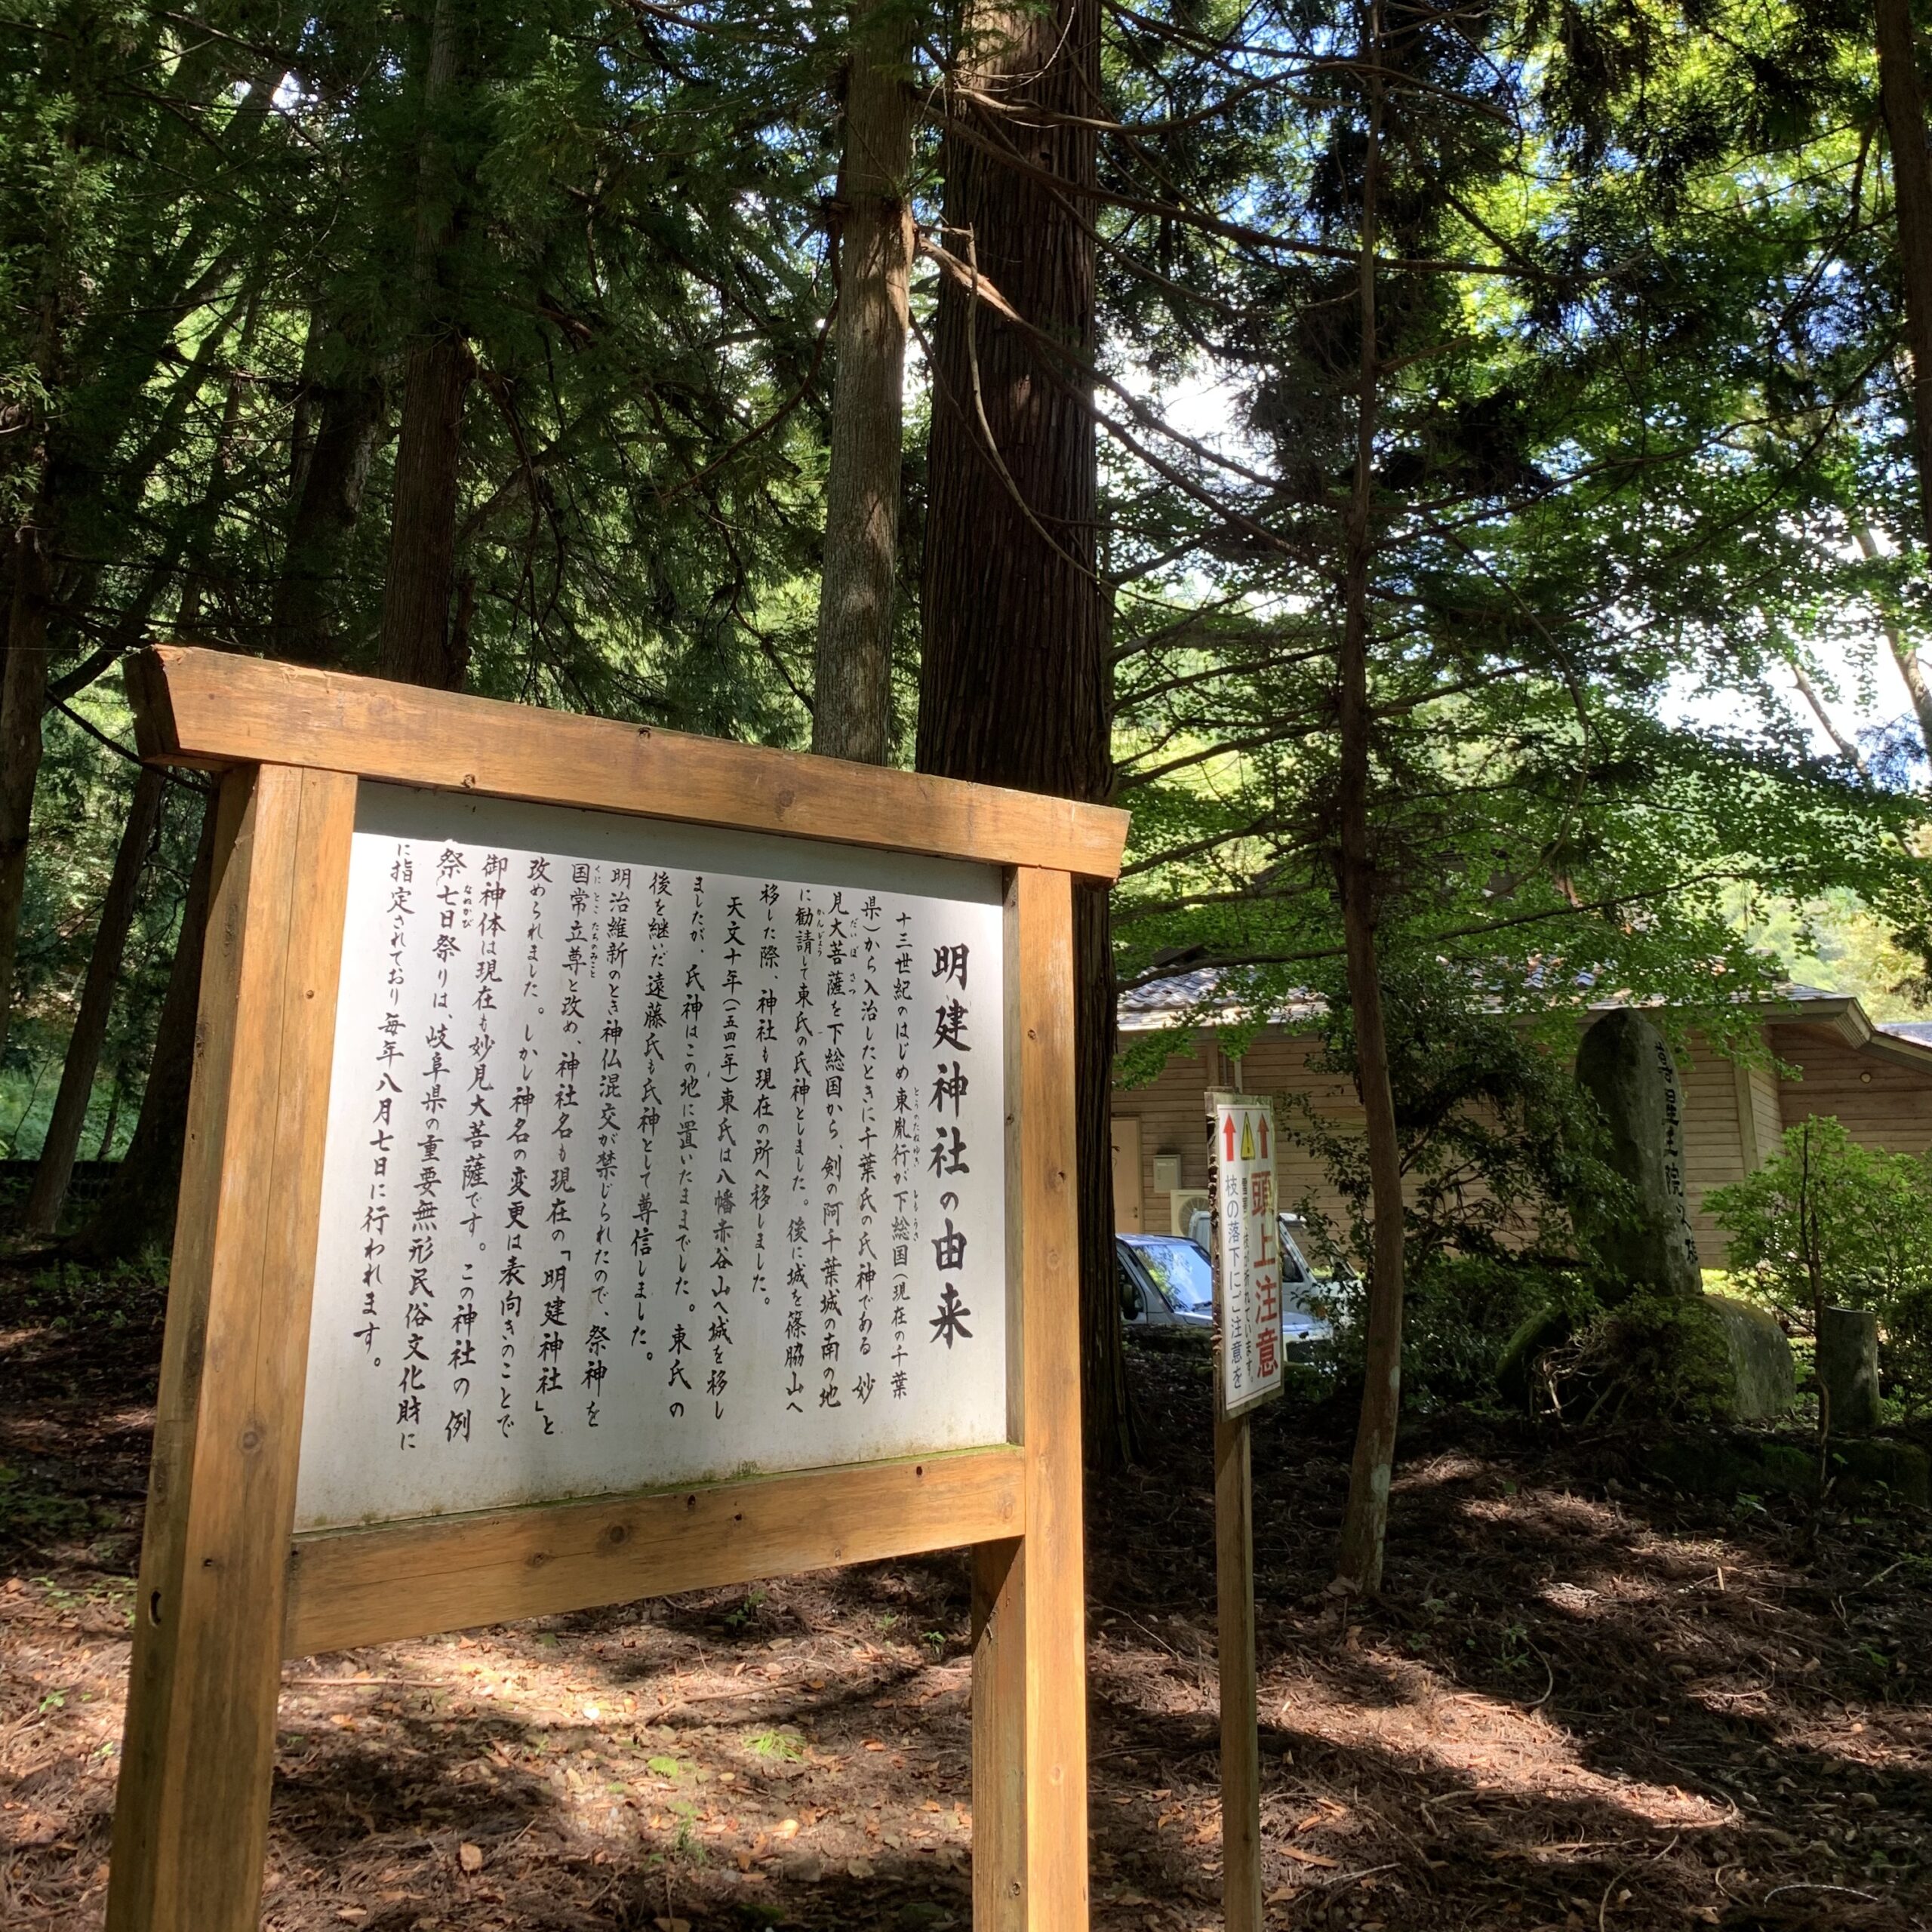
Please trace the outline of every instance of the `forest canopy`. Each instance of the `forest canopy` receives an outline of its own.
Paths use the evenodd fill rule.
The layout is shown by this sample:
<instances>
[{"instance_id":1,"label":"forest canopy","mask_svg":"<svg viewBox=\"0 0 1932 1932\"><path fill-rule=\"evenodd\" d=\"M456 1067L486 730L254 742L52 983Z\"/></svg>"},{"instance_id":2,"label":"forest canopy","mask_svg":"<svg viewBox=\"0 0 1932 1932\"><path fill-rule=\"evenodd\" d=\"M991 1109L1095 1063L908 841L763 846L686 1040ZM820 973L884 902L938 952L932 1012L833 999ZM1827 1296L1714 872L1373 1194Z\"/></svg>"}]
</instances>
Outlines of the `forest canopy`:
<instances>
[{"instance_id":1,"label":"forest canopy","mask_svg":"<svg viewBox=\"0 0 1932 1932\"><path fill-rule=\"evenodd\" d=\"M1257 1020L1291 992L1348 1011L1372 1155L1415 1014L1385 1027L1380 992L1536 1018L1608 993L1668 1002L1713 1028L1796 971L1835 972L1890 1014L1915 1011L1932 971L1926 827L1932 220L1921 33L1904 0L1868 14L1825 0L1065 0L1016 9L903 0L551 0L540 8L0 0L0 983L6 990L5 1151L129 1155L125 1186L166 1168L178 1121L208 814L197 780L137 784L115 666L162 638L1120 803L1134 814L1123 881L1079 911L1091 1428L1115 1371L1103 1137L1114 989L1186 971ZM1392 1166L1374 1175L1375 1272L1400 1286ZM165 1232L167 1189L148 1188L116 1238Z\"/></svg>"}]
</instances>

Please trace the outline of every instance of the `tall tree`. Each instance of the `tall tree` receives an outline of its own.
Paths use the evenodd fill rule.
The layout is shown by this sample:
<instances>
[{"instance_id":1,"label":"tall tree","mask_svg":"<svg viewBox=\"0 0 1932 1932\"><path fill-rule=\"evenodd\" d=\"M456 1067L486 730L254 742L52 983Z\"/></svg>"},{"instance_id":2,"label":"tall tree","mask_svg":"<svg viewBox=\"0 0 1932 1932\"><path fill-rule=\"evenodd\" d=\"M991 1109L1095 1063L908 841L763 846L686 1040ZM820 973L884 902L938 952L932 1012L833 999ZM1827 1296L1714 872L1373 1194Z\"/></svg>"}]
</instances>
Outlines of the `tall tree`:
<instances>
[{"instance_id":1,"label":"tall tree","mask_svg":"<svg viewBox=\"0 0 1932 1932\"><path fill-rule=\"evenodd\" d=\"M1932 557L1932 152L1929 152L1924 96L1910 0L1875 0L1880 104L1890 154L1897 266L1902 289L1905 340L1910 361L1909 411L1926 555Z\"/></svg>"},{"instance_id":2,"label":"tall tree","mask_svg":"<svg viewBox=\"0 0 1932 1932\"><path fill-rule=\"evenodd\" d=\"M302 386L291 435L290 506L281 566L275 585L269 617L272 654L300 662L323 665L339 657L347 552L360 513L384 417L386 399L380 372L374 365L365 332L331 325L319 312L312 315Z\"/></svg>"},{"instance_id":3,"label":"tall tree","mask_svg":"<svg viewBox=\"0 0 1932 1932\"><path fill-rule=\"evenodd\" d=\"M135 1130L112 1180L94 1213L64 1247L73 1259L99 1265L134 1257L170 1239L174 1217L192 1075L208 915L217 857L218 797L211 789L205 801L171 970Z\"/></svg>"},{"instance_id":4,"label":"tall tree","mask_svg":"<svg viewBox=\"0 0 1932 1932\"><path fill-rule=\"evenodd\" d=\"M15 533L12 555L11 606L4 662L0 666L0 1051L4 1048L11 1012L14 968L25 891L35 791L43 754L42 722L48 679L49 608L53 595L50 530L31 517Z\"/></svg>"},{"instance_id":5,"label":"tall tree","mask_svg":"<svg viewBox=\"0 0 1932 1932\"><path fill-rule=\"evenodd\" d=\"M1374 1233L1369 1269L1363 1394L1338 1560L1342 1579L1370 1594L1380 1589L1390 1487L1400 1411L1405 1256L1401 1154L1395 1110L1377 934L1383 886L1373 840L1369 796L1374 724L1369 675L1370 611L1376 552L1377 406L1380 377L1377 285L1383 115L1380 0L1367 0L1356 54L1366 93L1361 165L1355 450L1345 528L1343 635L1337 665L1339 768L1337 807L1337 872L1343 928L1347 987L1356 1044L1356 1084L1364 1106Z\"/></svg>"},{"instance_id":6,"label":"tall tree","mask_svg":"<svg viewBox=\"0 0 1932 1932\"><path fill-rule=\"evenodd\" d=\"M903 380L913 237L910 181L915 106L908 76L915 16L903 0L867 0L854 11L844 85L844 143L832 216L837 319L814 692L812 749L823 754L874 764L887 762L892 746L892 669L902 460Z\"/></svg>"},{"instance_id":7,"label":"tall tree","mask_svg":"<svg viewBox=\"0 0 1932 1932\"><path fill-rule=\"evenodd\" d=\"M476 366L460 318L456 254L468 212L469 162L453 137L451 125L463 106L463 62L475 24L457 0L435 0L419 57L420 114L413 275L414 332L405 358L377 667L383 676L445 689L463 684L469 651L453 628L458 509L465 402Z\"/></svg>"},{"instance_id":8,"label":"tall tree","mask_svg":"<svg viewBox=\"0 0 1932 1932\"><path fill-rule=\"evenodd\" d=\"M1872 343L1832 311L1801 337L1810 371L1781 331L1852 281L1823 272L1810 211L1747 197L1760 150L1711 138L1752 94L1734 72L1712 90L1703 42L1653 41L1641 18L1614 6L1567 10L1560 34L1534 9L1456 16L1397 0L1341 0L1278 23L1261 45L1244 8L1118 10L1105 149L1103 294L1115 341L1153 383L1211 377L1236 403L1219 438L1188 437L1125 383L1101 398L1119 457L1111 573L1121 585L1116 786L1137 826L1115 915L1124 967L1137 981L1199 968L1193 1012L1204 1021L1320 1000L1363 1096L1370 1132L1349 1147L1351 1258L1369 1263L1368 1370L1340 1571L1359 1588L1378 1582L1400 1384L1411 1209L1404 1203L1401 1106L1432 1029L1410 1007L1391 1023L1387 982L1527 1012L1561 1006L1600 978L1687 998L1757 980L1765 968L1724 921L1726 881L1820 879L1840 815L1903 822L1849 759L1808 768L1792 722L1753 747L1662 731L1651 710L1675 676L1765 697L1780 627L1837 595L1809 549L1832 494L1832 414L1869 376ZM1924 891L1875 839L1860 863L1871 889L1909 918ZM1645 816L1668 797L1672 836Z\"/></svg>"},{"instance_id":9,"label":"tall tree","mask_svg":"<svg viewBox=\"0 0 1932 1932\"><path fill-rule=\"evenodd\" d=\"M103 900L78 1012L63 1063L61 1078L23 1218L29 1234L52 1234L66 1200L107 1031L125 944L134 914L142 869L158 817L168 777L159 768L143 768L137 778L107 890Z\"/></svg>"},{"instance_id":10,"label":"tall tree","mask_svg":"<svg viewBox=\"0 0 1932 1932\"><path fill-rule=\"evenodd\" d=\"M1060 0L1038 9L969 5L947 82L943 154L945 263L934 334L917 764L925 771L1098 801L1110 795L1109 597L1099 575L1097 445L1091 398L1096 342L1095 238L1091 216L1097 189L1100 9L1095 0ZM1084 1415L1089 1456L1103 1466L1130 1458L1134 1449L1115 1275L1109 1097L1114 1035L1114 990L1106 890L1086 885L1075 893L1076 1065Z\"/></svg>"}]
</instances>

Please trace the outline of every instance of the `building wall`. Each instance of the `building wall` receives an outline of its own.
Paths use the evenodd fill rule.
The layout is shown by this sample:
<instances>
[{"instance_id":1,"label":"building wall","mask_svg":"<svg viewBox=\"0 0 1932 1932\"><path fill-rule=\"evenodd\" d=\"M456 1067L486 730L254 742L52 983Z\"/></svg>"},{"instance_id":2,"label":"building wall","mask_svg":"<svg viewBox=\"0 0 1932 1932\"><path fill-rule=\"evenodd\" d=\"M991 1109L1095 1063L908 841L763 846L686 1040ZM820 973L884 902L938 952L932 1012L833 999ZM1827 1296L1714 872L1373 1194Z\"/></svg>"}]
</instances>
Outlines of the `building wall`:
<instances>
[{"instance_id":1,"label":"building wall","mask_svg":"<svg viewBox=\"0 0 1932 1932\"><path fill-rule=\"evenodd\" d=\"M1290 1105L1290 1096L1300 1096L1322 1125L1358 1135L1363 1130L1364 1115L1352 1083L1347 1077L1312 1070L1309 1063L1319 1051L1316 1043L1306 1038L1268 1032L1256 1038L1242 1060L1241 1085L1245 1091L1272 1095L1277 1122L1287 1121L1287 1131L1278 1134L1277 1191L1282 1207L1292 1213L1308 1201L1342 1229L1347 1226L1343 1202L1328 1183L1324 1164L1295 1134L1297 1107Z\"/></svg>"},{"instance_id":2,"label":"building wall","mask_svg":"<svg viewBox=\"0 0 1932 1932\"><path fill-rule=\"evenodd\" d=\"M1772 1049L1780 1060L1796 1065L1802 1078L1777 1081L1782 1127L1789 1128L1812 1115L1835 1115L1860 1143L1897 1152L1921 1153L1932 1147L1932 1080L1912 1069L1853 1048L1828 1029L1791 1024L1770 1029Z\"/></svg>"},{"instance_id":3,"label":"building wall","mask_svg":"<svg viewBox=\"0 0 1932 1932\"><path fill-rule=\"evenodd\" d=\"M1734 1063L1716 1054L1701 1037L1694 1035L1687 1048L1676 1055L1686 1113L1686 1180L1692 1226L1703 1266L1722 1268L1727 1236L1703 1205L1709 1191L1744 1179L1747 1171L1747 1151L1740 1125L1740 1093Z\"/></svg>"},{"instance_id":4,"label":"building wall","mask_svg":"<svg viewBox=\"0 0 1932 1932\"><path fill-rule=\"evenodd\" d=\"M1779 1078L1768 1066L1740 1068L1695 1035L1678 1059L1686 1110L1685 1146L1692 1224L1703 1266L1722 1268L1727 1236L1704 1206L1711 1190L1740 1180L1774 1152L1784 1129L1813 1115L1836 1115L1862 1144L1915 1153L1932 1149L1932 1076L1851 1048L1829 1028L1780 1023L1767 1029L1772 1053L1801 1070L1801 1079ZM1156 1157L1178 1154L1182 1189L1206 1189L1211 1180L1204 1128L1204 1095L1214 1081L1212 1041L1200 1041L1171 1057L1157 1081L1142 1088L1116 1088L1112 1111L1140 1120L1143 1228L1161 1233L1171 1229L1171 1196L1155 1187ZM1306 1038L1270 1030L1254 1039L1241 1066L1239 1084L1248 1091L1275 1095L1278 1117L1292 1118L1284 1097L1301 1094L1321 1119L1359 1132L1361 1112L1349 1081L1309 1069L1315 1045ZM1290 1208L1310 1195L1321 1210L1340 1220L1341 1208L1314 1155L1290 1137L1283 1138L1279 1198Z\"/></svg>"},{"instance_id":5,"label":"building wall","mask_svg":"<svg viewBox=\"0 0 1932 1932\"><path fill-rule=\"evenodd\" d=\"M1172 1195L1156 1187L1155 1161L1160 1155L1179 1155L1181 1191L1208 1189L1211 1179L1206 1143L1204 1096L1215 1082L1211 1065L1217 1057L1211 1041L1203 1039L1170 1058L1157 1080L1140 1087L1115 1087L1112 1114L1137 1118L1140 1126L1143 1229L1163 1233L1172 1229ZM1270 1031L1254 1040L1240 1065L1238 1084L1246 1091L1274 1096L1278 1121L1291 1118L1286 1096L1303 1094L1319 1116L1334 1124L1359 1131L1361 1111L1351 1084L1344 1078L1311 1072L1308 1063L1315 1046L1306 1039ZM1311 1193L1323 1212L1339 1217L1341 1203L1327 1184L1321 1163L1291 1134L1278 1140L1278 1195L1290 1211ZM1229 1066L1226 1084L1234 1084L1234 1069Z\"/></svg>"},{"instance_id":6,"label":"building wall","mask_svg":"<svg viewBox=\"0 0 1932 1932\"><path fill-rule=\"evenodd\" d=\"M1155 1162L1158 1155L1178 1154L1182 1189L1207 1189L1211 1184L1204 1127L1204 1096L1212 1082L1208 1059L1192 1045L1170 1058L1157 1080L1143 1086L1115 1088L1112 1109L1115 1117L1131 1116L1139 1120L1143 1230L1150 1233L1167 1233L1171 1227L1171 1194L1155 1187Z\"/></svg>"},{"instance_id":7,"label":"building wall","mask_svg":"<svg viewBox=\"0 0 1932 1932\"><path fill-rule=\"evenodd\" d=\"M1740 1120L1746 1135L1746 1165L1752 1171L1776 1155L1784 1128L1777 1075L1770 1067L1760 1065L1734 1069L1740 1090Z\"/></svg>"}]
</instances>

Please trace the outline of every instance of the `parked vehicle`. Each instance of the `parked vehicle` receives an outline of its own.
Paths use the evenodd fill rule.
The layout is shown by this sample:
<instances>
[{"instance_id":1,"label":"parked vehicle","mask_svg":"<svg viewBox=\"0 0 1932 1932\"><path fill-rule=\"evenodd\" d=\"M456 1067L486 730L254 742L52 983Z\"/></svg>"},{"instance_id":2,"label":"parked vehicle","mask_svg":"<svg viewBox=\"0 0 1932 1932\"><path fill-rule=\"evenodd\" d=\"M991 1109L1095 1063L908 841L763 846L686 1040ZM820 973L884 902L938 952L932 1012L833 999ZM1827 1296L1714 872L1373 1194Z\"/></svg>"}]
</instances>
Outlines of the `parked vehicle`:
<instances>
[{"instance_id":1,"label":"parked vehicle","mask_svg":"<svg viewBox=\"0 0 1932 1932\"><path fill-rule=\"evenodd\" d=\"M1278 1216L1282 1267L1282 1330L1284 1345L1289 1346L1330 1340L1333 1334L1332 1321L1321 1310L1334 1284L1334 1276L1317 1275L1298 1238L1305 1230L1300 1216L1284 1212ZM1212 1214L1205 1208L1197 1210L1189 1220L1189 1244L1207 1254L1212 1237Z\"/></svg>"},{"instance_id":2,"label":"parked vehicle","mask_svg":"<svg viewBox=\"0 0 1932 1932\"><path fill-rule=\"evenodd\" d=\"M1121 1234L1116 1235L1117 1269L1123 1319L1131 1328L1191 1331L1205 1336L1214 1325L1212 1269L1206 1253L1190 1239L1172 1235Z\"/></svg>"}]
</instances>

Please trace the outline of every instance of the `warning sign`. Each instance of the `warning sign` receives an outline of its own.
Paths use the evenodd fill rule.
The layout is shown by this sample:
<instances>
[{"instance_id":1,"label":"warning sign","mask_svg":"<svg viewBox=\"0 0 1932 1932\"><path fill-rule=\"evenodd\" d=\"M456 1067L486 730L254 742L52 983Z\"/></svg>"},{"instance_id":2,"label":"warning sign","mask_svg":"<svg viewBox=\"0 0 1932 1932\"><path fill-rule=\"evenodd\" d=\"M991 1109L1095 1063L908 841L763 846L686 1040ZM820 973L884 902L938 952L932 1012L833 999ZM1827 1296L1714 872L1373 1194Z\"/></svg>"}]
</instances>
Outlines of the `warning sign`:
<instances>
[{"instance_id":1,"label":"warning sign","mask_svg":"<svg viewBox=\"0 0 1932 1932\"><path fill-rule=\"evenodd\" d=\"M1215 1275L1220 1398L1224 1414L1234 1416L1279 1395L1282 1389L1281 1240L1275 1185L1276 1158L1271 1103L1266 1098L1229 1093L1213 1094L1210 1127L1215 1176Z\"/></svg>"}]
</instances>

